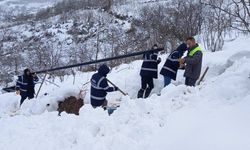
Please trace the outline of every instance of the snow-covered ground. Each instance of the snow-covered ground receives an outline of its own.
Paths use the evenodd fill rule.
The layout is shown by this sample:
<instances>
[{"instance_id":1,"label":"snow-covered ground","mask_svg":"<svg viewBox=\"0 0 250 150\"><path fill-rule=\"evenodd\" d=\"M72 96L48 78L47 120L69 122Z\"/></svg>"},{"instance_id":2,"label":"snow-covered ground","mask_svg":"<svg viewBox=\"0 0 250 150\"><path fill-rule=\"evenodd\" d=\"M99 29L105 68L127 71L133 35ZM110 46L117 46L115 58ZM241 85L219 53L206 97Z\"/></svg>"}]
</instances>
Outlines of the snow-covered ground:
<instances>
[{"instance_id":1,"label":"snow-covered ground","mask_svg":"<svg viewBox=\"0 0 250 150\"><path fill-rule=\"evenodd\" d=\"M177 81L163 89L163 79L160 75L159 80L155 80L155 88L151 97L145 100L135 98L140 86L140 79L139 72L142 61L136 61L130 64L124 64L114 69L107 77L130 95L124 98L119 92L109 94L108 99L113 102L117 100L121 99L121 107L110 116L101 109L94 109L87 104L80 110L80 116L70 115L63 113L61 117L57 117L56 106L56 101L61 100L69 95L73 95L77 96L83 84L89 81L93 72L85 73L78 73L75 79L75 85L73 85L73 76L66 76L64 82L55 81L61 88L49 83L43 87L39 97L36 99L25 102L18 115L10 118L10 112L14 111L18 107L20 98L13 93L3 94L0 95L0 150L41 150L67 150L71 149L76 150L84 149L93 150L120 150L124 149L138 150L142 149L151 150L151 149L162 150L168 149L173 150L239 150L250 150L250 97L250 50L247 45L250 41L250 37L241 37L233 41L225 44L223 51L213 53L204 51L204 56L203 71L207 66L211 67L202 85L193 88L184 86L183 71L179 72ZM89 93L87 92L84 102L89 103ZM164 61L168 55L161 55ZM83 87L88 91L89 84ZM48 103L52 105L48 108L45 107ZM162 62L159 67L160 69L164 62ZM47 97L43 93L48 93ZM156 95L161 92L161 96Z\"/></svg>"},{"instance_id":2,"label":"snow-covered ground","mask_svg":"<svg viewBox=\"0 0 250 150\"><path fill-rule=\"evenodd\" d=\"M43 1L39 0L0 0L0 7L2 7L6 9L13 8L22 8L22 6L24 10L24 8L35 11L39 10L43 8L48 8L46 7L51 6L57 2L61 1L59 0L41 0Z\"/></svg>"}]
</instances>

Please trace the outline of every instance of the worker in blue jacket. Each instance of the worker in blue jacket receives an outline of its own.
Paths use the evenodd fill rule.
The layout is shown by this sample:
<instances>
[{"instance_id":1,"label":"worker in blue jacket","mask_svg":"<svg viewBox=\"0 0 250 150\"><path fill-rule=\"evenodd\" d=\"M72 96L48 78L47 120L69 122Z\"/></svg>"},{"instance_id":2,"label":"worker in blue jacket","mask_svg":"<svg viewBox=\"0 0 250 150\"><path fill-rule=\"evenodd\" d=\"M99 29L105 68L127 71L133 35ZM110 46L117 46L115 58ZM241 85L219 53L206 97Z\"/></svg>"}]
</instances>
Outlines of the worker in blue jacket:
<instances>
[{"instance_id":1,"label":"worker in blue jacket","mask_svg":"<svg viewBox=\"0 0 250 150\"><path fill-rule=\"evenodd\" d=\"M158 65L161 61L160 57L159 59L158 56L158 52L156 51L152 51L143 55L143 62L140 73L141 79L141 88L138 92L137 98L147 98L150 94L153 88L154 88L154 84L153 80L154 78L157 79L158 77ZM158 46L155 44L152 48L152 50L154 50L158 49Z\"/></svg>"},{"instance_id":2,"label":"worker in blue jacket","mask_svg":"<svg viewBox=\"0 0 250 150\"><path fill-rule=\"evenodd\" d=\"M32 99L34 98L35 90L35 85L38 81L39 80L37 76L35 75L37 74L32 74L30 70L30 68L29 70L28 68L24 70L24 74L20 76L18 76L18 79L16 83L16 93L17 95L21 95L21 99L20 104L21 106L23 102L28 98L28 99Z\"/></svg>"},{"instance_id":3,"label":"worker in blue jacket","mask_svg":"<svg viewBox=\"0 0 250 150\"><path fill-rule=\"evenodd\" d=\"M93 75L91 79L91 97L90 95L91 104L94 108L98 107L102 107L104 108L107 106L108 102L106 99L107 92L111 92L116 91L119 89L116 87L110 87L108 84L107 78L106 80L107 75L110 71L109 67L105 64L103 64L103 66L102 64L98 70L98 72Z\"/></svg>"},{"instance_id":4,"label":"worker in blue jacket","mask_svg":"<svg viewBox=\"0 0 250 150\"><path fill-rule=\"evenodd\" d=\"M171 79L174 80L176 80L177 74L177 72L180 66L179 59L182 58L182 57L186 51L188 49L186 44L184 43L182 44L175 50L169 55L160 73L160 74L164 76L164 87L165 87L171 83Z\"/></svg>"}]
</instances>

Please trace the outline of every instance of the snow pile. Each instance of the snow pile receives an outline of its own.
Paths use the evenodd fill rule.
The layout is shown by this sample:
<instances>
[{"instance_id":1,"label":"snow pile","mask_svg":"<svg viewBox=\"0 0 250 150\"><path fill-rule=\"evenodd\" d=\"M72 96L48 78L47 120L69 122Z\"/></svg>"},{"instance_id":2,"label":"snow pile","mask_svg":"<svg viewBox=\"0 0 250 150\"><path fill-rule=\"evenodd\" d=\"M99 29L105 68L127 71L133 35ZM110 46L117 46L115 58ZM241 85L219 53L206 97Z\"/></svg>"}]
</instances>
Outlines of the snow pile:
<instances>
[{"instance_id":1,"label":"snow pile","mask_svg":"<svg viewBox=\"0 0 250 150\"><path fill-rule=\"evenodd\" d=\"M150 98L145 100L135 98L140 86L140 81L139 72L141 61L136 61L130 64L124 64L112 70L108 78L129 93L130 97L124 97L118 92L109 94L108 99L112 101L121 99L121 107L110 116L101 109L94 109L89 105L85 105L80 112L80 116L70 115L63 113L61 117L57 117L57 112L47 112L46 103L53 103L68 95L78 95L83 83L87 82L93 73L79 73L76 77L76 84L72 86L73 76L68 76L63 83L56 81L60 88L50 85L45 85L41 92L41 96L37 99L26 101L21 110L21 115L10 117L7 112L13 110L18 104L18 97L13 94L4 94L0 95L0 149L9 150L17 149L22 150L44 149L53 150L66 150L71 149L78 150L82 149L123 150L128 149L135 150L166 149L177 150L188 149L219 150L223 149L232 150L238 149L245 150L249 150L250 146L249 142L250 138L250 108L250 81L249 77L250 69L250 59L242 51L250 51L246 48L246 44L250 42L250 38L243 37L226 44L224 51L214 53L204 52L204 62L203 67L209 66L210 68L205 81L201 85L194 88L184 86L183 71L180 71L177 81L162 90L163 80L161 76L155 83L156 86ZM88 92L85 101L89 101L89 92ZM163 61L168 55L162 55ZM89 85L84 87L88 91ZM161 91L161 96L156 95ZM47 92L50 95L42 95Z\"/></svg>"}]
</instances>

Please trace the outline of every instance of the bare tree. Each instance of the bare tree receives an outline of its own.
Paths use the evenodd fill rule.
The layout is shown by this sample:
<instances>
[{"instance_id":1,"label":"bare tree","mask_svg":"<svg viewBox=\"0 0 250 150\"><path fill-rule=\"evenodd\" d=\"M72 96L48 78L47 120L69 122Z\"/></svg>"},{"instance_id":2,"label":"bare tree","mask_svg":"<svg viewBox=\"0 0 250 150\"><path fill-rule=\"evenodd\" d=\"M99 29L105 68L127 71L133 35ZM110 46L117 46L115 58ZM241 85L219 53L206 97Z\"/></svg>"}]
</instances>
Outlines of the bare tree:
<instances>
[{"instance_id":1,"label":"bare tree","mask_svg":"<svg viewBox=\"0 0 250 150\"><path fill-rule=\"evenodd\" d=\"M137 25L142 27L145 31L145 32L150 38L148 45L152 45L154 43L158 43L165 46L165 43L170 43L170 47L167 47L172 50L181 42L187 37L196 35L200 32L203 21L202 8L200 3L191 1L177 0L169 3L172 7L159 6L148 9L146 6L142 11L142 19L138 21Z\"/></svg>"},{"instance_id":2,"label":"bare tree","mask_svg":"<svg viewBox=\"0 0 250 150\"><path fill-rule=\"evenodd\" d=\"M207 0L205 1L201 1L201 2L203 5L211 7L211 9L215 9L220 10L223 14L227 16L227 17L224 18L231 21L231 28L236 29L240 31L246 32L250 32L250 1L244 0L229 0L225 1L223 0L223 3L218 3L214 0Z\"/></svg>"}]
</instances>

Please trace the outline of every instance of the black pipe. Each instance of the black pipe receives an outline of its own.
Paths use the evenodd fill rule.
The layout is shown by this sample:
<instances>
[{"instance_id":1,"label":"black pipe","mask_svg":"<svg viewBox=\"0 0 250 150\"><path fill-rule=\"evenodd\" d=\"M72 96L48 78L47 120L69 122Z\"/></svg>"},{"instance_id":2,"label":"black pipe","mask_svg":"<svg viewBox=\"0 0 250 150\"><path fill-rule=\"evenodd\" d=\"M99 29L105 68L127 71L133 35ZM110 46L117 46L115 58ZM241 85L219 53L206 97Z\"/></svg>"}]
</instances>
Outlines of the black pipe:
<instances>
[{"instance_id":1,"label":"black pipe","mask_svg":"<svg viewBox=\"0 0 250 150\"><path fill-rule=\"evenodd\" d=\"M94 61L86 62L81 63L67 66L54 68L40 71L34 72L34 73L38 74L50 72L59 70L71 68L76 67L88 65L104 62L110 61L113 60L125 58L135 56L141 55L149 52L157 52L162 51L165 49L163 48L158 48L158 49L143 51L132 53L124 55L122 55L114 57L102 59ZM8 92L14 92L15 90L15 86L13 86L11 87L4 88L1 90Z\"/></svg>"},{"instance_id":2,"label":"black pipe","mask_svg":"<svg viewBox=\"0 0 250 150\"><path fill-rule=\"evenodd\" d=\"M65 69L72 68L76 67L89 65L98 63L105 62L113 60L125 58L135 56L141 55L149 52L158 52L164 50L164 48L158 48L158 49L143 51L132 53L124 55L122 55L114 57L108 58L92 61L80 63L72 65L60 67L49 69L35 72L33 73L39 74L49 72Z\"/></svg>"}]
</instances>

